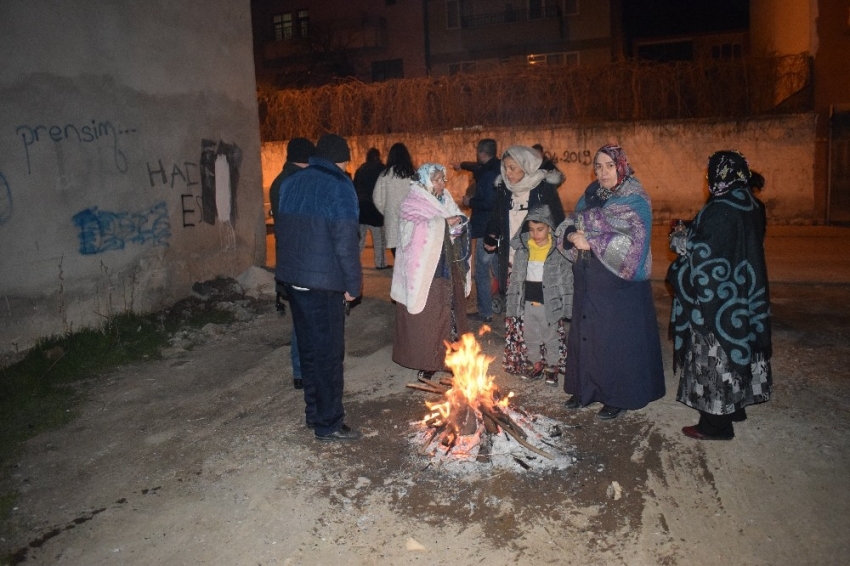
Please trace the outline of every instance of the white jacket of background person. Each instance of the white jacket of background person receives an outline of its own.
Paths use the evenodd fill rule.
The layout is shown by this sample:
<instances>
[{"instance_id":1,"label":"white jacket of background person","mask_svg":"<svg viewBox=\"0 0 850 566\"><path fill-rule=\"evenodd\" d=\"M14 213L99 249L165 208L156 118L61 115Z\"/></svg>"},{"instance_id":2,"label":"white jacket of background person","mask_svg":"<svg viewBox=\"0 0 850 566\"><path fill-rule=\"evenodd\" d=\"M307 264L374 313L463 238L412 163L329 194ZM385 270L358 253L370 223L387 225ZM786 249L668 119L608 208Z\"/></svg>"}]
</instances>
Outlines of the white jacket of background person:
<instances>
[{"instance_id":1,"label":"white jacket of background person","mask_svg":"<svg viewBox=\"0 0 850 566\"><path fill-rule=\"evenodd\" d=\"M398 177L387 171L378 177L373 193L374 204L384 217L385 248L396 248L398 243L399 217L399 207L409 192L411 179Z\"/></svg>"}]
</instances>

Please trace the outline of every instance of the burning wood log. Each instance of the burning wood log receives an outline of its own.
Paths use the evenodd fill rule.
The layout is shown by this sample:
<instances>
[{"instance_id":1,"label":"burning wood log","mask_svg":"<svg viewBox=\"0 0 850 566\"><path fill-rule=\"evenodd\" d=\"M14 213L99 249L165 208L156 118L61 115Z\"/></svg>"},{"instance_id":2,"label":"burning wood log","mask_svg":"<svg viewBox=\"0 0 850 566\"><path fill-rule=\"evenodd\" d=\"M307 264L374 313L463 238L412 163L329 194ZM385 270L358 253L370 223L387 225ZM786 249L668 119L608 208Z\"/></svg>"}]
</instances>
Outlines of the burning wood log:
<instances>
[{"instance_id":1,"label":"burning wood log","mask_svg":"<svg viewBox=\"0 0 850 566\"><path fill-rule=\"evenodd\" d=\"M511 394L503 396L495 384L492 376L487 375L487 369L493 358L481 353L480 347L473 334L465 334L456 344L447 344L446 365L452 370L453 378L443 377L436 381L421 379L416 383L407 384L408 388L439 394L445 398L443 402L425 402L432 412L424 421L425 426L434 427L423 448L422 453L436 438L447 454L456 446L468 454L470 441L478 450L477 460L490 462L493 439L502 431L526 449L552 461L554 456L528 442L528 434L506 411ZM530 469L530 465L523 460L518 461L523 468ZM519 413L525 418L531 418L524 413Z\"/></svg>"},{"instance_id":2,"label":"burning wood log","mask_svg":"<svg viewBox=\"0 0 850 566\"><path fill-rule=\"evenodd\" d=\"M416 383L408 383L406 387L432 393L441 394L445 394L448 390L435 384L428 385Z\"/></svg>"},{"instance_id":3,"label":"burning wood log","mask_svg":"<svg viewBox=\"0 0 850 566\"><path fill-rule=\"evenodd\" d=\"M515 433L523 438L524 440L527 439L527 433L514 422L512 418L496 407L492 409L487 409L482 407L481 412L487 415L504 428L510 428Z\"/></svg>"}]
</instances>

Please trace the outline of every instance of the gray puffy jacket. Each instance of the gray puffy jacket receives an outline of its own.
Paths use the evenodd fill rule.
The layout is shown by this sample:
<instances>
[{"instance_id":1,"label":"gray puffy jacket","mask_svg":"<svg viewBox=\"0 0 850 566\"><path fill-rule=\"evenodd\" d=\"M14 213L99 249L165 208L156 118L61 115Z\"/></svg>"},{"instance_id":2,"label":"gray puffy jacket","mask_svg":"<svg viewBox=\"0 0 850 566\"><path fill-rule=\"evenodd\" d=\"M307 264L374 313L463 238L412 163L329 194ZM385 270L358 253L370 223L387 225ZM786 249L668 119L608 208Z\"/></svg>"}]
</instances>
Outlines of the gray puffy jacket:
<instances>
[{"instance_id":1,"label":"gray puffy jacket","mask_svg":"<svg viewBox=\"0 0 850 566\"><path fill-rule=\"evenodd\" d=\"M542 283L546 318L549 323L554 323L563 318L569 320L572 316L573 294L573 281L572 264L555 245L554 232L555 228L550 210L546 204L530 210L517 233L511 238L510 245L515 251L513 266L506 298L506 317L521 317L524 311L525 299L525 275L527 271L529 256L528 241L530 237L528 230L528 221L545 223L550 226L550 232L553 242L545 261Z\"/></svg>"}]
</instances>

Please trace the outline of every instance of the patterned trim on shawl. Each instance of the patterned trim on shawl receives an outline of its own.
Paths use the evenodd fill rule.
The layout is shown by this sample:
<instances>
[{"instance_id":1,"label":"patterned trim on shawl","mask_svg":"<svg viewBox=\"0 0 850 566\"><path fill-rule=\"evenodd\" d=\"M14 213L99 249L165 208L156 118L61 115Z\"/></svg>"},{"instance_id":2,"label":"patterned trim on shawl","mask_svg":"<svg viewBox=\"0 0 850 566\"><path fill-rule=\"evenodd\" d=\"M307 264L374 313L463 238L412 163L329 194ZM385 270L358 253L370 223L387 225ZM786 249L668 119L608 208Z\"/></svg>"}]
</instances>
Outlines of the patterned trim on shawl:
<instances>
[{"instance_id":1,"label":"patterned trim on shawl","mask_svg":"<svg viewBox=\"0 0 850 566\"><path fill-rule=\"evenodd\" d=\"M674 340L674 370L683 363L690 346L691 327L704 336L715 336L737 373L750 377L753 362L771 358L770 304L766 268L764 261L762 215L761 206L748 189L735 189L728 193L711 198L695 219L688 231L687 253L671 263L667 276L675 292L671 316L671 330Z\"/></svg>"}]
</instances>

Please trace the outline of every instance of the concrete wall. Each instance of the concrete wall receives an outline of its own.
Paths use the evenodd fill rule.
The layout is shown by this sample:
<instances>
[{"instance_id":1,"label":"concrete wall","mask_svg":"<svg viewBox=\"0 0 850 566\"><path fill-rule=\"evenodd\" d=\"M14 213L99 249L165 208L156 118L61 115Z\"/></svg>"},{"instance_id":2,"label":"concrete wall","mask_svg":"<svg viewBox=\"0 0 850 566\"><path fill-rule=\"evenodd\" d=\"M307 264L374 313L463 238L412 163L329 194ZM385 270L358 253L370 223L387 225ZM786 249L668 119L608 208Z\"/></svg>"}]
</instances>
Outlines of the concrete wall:
<instances>
[{"instance_id":1,"label":"concrete wall","mask_svg":"<svg viewBox=\"0 0 850 566\"><path fill-rule=\"evenodd\" d=\"M390 145L399 141L406 144L417 165L427 161L449 164L474 159L477 140L486 137L496 138L500 153L510 145L541 143L567 178L559 192L566 210L571 210L586 187L593 179L592 160L596 150L605 143L618 142L624 147L636 174L652 197L655 223L665 223L674 218L692 218L707 198L706 166L709 154L722 149L737 149L747 157L751 167L766 176L766 189L759 195L766 204L769 222L781 224L812 224L817 217L813 209L813 174L815 116L807 114L779 116L741 121L701 120L636 123L612 123L583 128L468 130L431 135L365 136L349 139L352 149L351 174L364 159L368 147L377 147L385 158ZM286 143L265 143L262 150L263 183L268 201L268 187L279 171L286 156ZM449 170L449 189L459 202L471 178L468 173Z\"/></svg>"},{"instance_id":2,"label":"concrete wall","mask_svg":"<svg viewBox=\"0 0 850 566\"><path fill-rule=\"evenodd\" d=\"M123 310L153 310L189 294L192 283L223 275L232 277L252 265L262 265L265 252L256 89L253 66L249 0L149 0L145 2L6 0L0 3L0 188L0 353L28 347L34 339L102 322L106 316Z\"/></svg>"}]
</instances>

